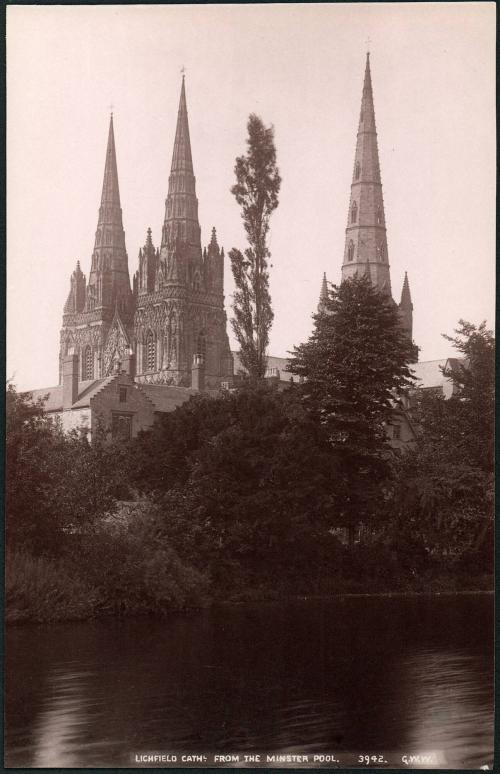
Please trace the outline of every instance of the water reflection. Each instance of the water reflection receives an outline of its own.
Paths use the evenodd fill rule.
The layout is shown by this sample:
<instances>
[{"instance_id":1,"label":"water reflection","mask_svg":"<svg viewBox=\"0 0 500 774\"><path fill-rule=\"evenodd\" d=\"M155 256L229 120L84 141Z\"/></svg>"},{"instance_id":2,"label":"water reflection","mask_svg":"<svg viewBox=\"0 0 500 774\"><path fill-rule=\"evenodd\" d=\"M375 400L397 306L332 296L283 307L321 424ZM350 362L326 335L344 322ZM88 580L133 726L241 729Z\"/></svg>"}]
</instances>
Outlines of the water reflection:
<instances>
[{"instance_id":1,"label":"water reflection","mask_svg":"<svg viewBox=\"0 0 500 774\"><path fill-rule=\"evenodd\" d=\"M407 683L413 687L413 699L409 716L412 722L410 741L412 749L421 750L428 749L442 752L444 760L449 768L479 767L483 765L492 766L493 730L490 718L493 701L493 685L490 691L486 690L485 680L488 676L480 672L472 654L463 651L435 652L424 650L406 659Z\"/></svg>"},{"instance_id":2,"label":"water reflection","mask_svg":"<svg viewBox=\"0 0 500 774\"><path fill-rule=\"evenodd\" d=\"M413 598L409 599L348 599L213 610L164 622L145 620L16 628L7 634L6 733L6 765L19 767L130 766L133 752L149 751L232 752L266 752L399 751L403 753L442 749L449 767L478 767L492 761L492 597Z\"/></svg>"}]
</instances>

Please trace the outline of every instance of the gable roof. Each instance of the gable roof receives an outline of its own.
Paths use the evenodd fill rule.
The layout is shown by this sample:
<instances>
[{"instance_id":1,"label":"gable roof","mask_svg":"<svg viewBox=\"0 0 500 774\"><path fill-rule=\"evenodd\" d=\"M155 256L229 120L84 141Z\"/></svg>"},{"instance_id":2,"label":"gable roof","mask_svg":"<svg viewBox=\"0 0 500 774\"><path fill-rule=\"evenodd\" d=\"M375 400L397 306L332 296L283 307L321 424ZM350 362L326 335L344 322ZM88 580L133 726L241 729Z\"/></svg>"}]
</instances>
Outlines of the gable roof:
<instances>
[{"instance_id":1,"label":"gable roof","mask_svg":"<svg viewBox=\"0 0 500 774\"><path fill-rule=\"evenodd\" d=\"M197 390L190 388L167 385L162 385L140 384L140 389L144 392L154 405L155 411L164 412L170 412L187 401L193 395L201 394Z\"/></svg>"}]
</instances>

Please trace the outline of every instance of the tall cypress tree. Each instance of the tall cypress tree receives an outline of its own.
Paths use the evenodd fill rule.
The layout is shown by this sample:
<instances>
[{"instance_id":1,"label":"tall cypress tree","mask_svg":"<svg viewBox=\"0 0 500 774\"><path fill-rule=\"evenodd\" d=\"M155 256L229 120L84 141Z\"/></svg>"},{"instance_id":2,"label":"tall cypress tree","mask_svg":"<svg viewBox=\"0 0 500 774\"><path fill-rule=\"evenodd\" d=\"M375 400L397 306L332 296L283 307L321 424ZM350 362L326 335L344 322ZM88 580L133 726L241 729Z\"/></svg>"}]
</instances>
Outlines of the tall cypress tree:
<instances>
[{"instance_id":1,"label":"tall cypress tree","mask_svg":"<svg viewBox=\"0 0 500 774\"><path fill-rule=\"evenodd\" d=\"M232 306L234 314L231 324L240 348L240 358L243 366L252 378L262 378L266 373L266 353L273 316L269 288L268 259L270 255L267 245L270 216L277 206L281 180L277 166L273 127L266 127L258 116L251 114L248 121L247 154L237 158L235 166L236 183L231 190L241 208L244 225L249 245L243 253L234 247L229 254L232 271L236 287Z\"/></svg>"}]
</instances>

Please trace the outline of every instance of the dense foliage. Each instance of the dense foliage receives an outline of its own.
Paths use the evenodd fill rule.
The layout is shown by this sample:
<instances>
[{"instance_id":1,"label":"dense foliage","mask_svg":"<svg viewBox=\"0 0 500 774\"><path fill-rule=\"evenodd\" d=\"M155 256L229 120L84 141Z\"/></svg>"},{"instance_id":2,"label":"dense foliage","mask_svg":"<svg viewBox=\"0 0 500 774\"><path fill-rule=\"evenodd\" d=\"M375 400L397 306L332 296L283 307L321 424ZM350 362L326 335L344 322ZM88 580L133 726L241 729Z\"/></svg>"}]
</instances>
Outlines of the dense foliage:
<instances>
[{"instance_id":1,"label":"dense foliage","mask_svg":"<svg viewBox=\"0 0 500 774\"><path fill-rule=\"evenodd\" d=\"M303 379L300 390L303 405L323 430L338 461L338 476L335 487L341 513L341 524L350 528L351 538L358 523L370 525L389 513L386 502L392 471L387 431L400 397L413 384L408 366L412 354L410 342L401 329L397 308L389 297L377 291L366 277L354 277L331 289L323 301L322 310L315 317L315 327L310 340L295 349L288 369Z\"/></svg>"},{"instance_id":2,"label":"dense foliage","mask_svg":"<svg viewBox=\"0 0 500 774\"><path fill-rule=\"evenodd\" d=\"M66 435L43 412L43 407L9 387L7 395L7 552L6 599L8 620L52 620L102 615L159 614L213 601L290 594L477 588L489 586L492 559L494 339L486 327L461 323L454 343L463 359L450 360L449 376L456 390L451 398L423 391L414 393L413 419L421 431L414 446L401 455L392 452L382 431L394 408L394 391L405 391L409 381L404 340L400 336L393 307L363 281L353 281L331 291L327 313L318 315L312 339L297 349L291 363L296 375L307 377L283 392L265 381L248 380L240 389L212 398L202 394L167 415L127 445L115 446L96 437L91 445L79 432ZM371 309L370 331L363 310L366 303Z\"/></svg>"},{"instance_id":3,"label":"dense foliage","mask_svg":"<svg viewBox=\"0 0 500 774\"><path fill-rule=\"evenodd\" d=\"M493 335L483 322L478 328L461 320L455 337L450 337L463 360L451 360L445 375L453 382L454 391L449 400L440 395L421 393L415 407L415 419L422 430L416 444L399 462L398 471L399 488L397 520L401 534L411 534L414 542L427 547L430 552L453 566L478 571L491 571L493 558L495 356Z\"/></svg>"},{"instance_id":4,"label":"dense foliage","mask_svg":"<svg viewBox=\"0 0 500 774\"><path fill-rule=\"evenodd\" d=\"M273 318L269 288L268 260L270 256L267 244L270 216L277 207L281 180L277 166L273 127L266 127L258 116L251 114L248 121L247 153L237 158L235 166L236 183L231 190L241 208L241 212L249 247L242 252L234 247L229 254L236 288L232 305L234 316L231 323L240 348L240 357L243 368L254 378L264 377L266 366L266 350L269 340L269 333Z\"/></svg>"}]
</instances>

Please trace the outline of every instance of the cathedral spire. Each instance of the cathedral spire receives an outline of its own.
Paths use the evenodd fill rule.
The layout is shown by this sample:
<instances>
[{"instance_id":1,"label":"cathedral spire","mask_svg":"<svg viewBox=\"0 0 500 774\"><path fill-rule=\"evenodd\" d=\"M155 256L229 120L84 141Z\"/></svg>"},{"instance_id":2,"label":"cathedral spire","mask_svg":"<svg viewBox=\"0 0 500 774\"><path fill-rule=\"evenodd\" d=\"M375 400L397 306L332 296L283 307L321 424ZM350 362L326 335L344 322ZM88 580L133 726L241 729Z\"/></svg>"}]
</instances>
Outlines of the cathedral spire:
<instances>
[{"instance_id":1,"label":"cathedral spire","mask_svg":"<svg viewBox=\"0 0 500 774\"><path fill-rule=\"evenodd\" d=\"M198 202L196 196L195 179L193 168L186 97L185 80L183 75L180 96L174 145L163 229L162 234L162 248L172 248L177 243L182 243L188 246L193 257L201 257L201 233L198 218Z\"/></svg>"},{"instance_id":2,"label":"cathedral spire","mask_svg":"<svg viewBox=\"0 0 500 774\"><path fill-rule=\"evenodd\" d=\"M114 308L117 302L125 313L131 299L130 283L120 200L113 120L113 114L111 114L109 127L102 192L87 292L86 311L102 307Z\"/></svg>"},{"instance_id":3,"label":"cathedral spire","mask_svg":"<svg viewBox=\"0 0 500 774\"><path fill-rule=\"evenodd\" d=\"M399 305L399 313L402 327L410 341L413 342L413 308L407 272L405 274L401 296L401 301ZM413 344L413 358L415 362L418 360L418 348Z\"/></svg>"},{"instance_id":4,"label":"cathedral spire","mask_svg":"<svg viewBox=\"0 0 500 774\"><path fill-rule=\"evenodd\" d=\"M385 218L380 171L369 52L367 52L365 70L351 189L342 273L342 280L355 275L368 275L376 287L391 296L390 273L389 269Z\"/></svg>"},{"instance_id":5,"label":"cathedral spire","mask_svg":"<svg viewBox=\"0 0 500 774\"><path fill-rule=\"evenodd\" d=\"M411 296L408 278L407 272L405 270L405 275L402 289L400 306L403 308L409 308L413 309L412 301Z\"/></svg>"}]
</instances>

